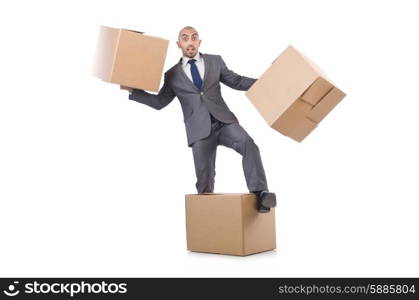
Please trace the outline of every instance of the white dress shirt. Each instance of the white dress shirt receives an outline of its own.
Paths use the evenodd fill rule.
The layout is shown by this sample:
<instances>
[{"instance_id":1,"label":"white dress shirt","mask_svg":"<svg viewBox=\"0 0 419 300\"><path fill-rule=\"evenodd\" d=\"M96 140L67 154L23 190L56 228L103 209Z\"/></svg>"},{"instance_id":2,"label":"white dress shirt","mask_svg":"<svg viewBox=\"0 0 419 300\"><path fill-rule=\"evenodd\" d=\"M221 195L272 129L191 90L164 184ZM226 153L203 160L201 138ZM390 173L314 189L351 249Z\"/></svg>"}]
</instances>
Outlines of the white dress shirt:
<instances>
[{"instance_id":1,"label":"white dress shirt","mask_svg":"<svg viewBox=\"0 0 419 300\"><path fill-rule=\"evenodd\" d=\"M203 82L204 78L204 74L205 70L204 60L202 56L199 52L192 58L196 60L195 64L196 64L198 71ZM188 62L191 58L183 56L182 59L182 65L183 69L190 80L193 82L193 80L191 72L191 66Z\"/></svg>"}]
</instances>

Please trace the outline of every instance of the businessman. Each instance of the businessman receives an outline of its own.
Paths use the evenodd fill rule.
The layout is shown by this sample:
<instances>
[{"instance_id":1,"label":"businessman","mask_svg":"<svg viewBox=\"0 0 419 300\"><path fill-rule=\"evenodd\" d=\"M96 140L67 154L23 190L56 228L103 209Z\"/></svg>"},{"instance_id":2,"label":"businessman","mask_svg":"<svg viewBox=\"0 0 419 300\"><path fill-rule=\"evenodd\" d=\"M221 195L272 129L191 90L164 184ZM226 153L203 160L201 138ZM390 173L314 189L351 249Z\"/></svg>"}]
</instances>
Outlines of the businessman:
<instances>
[{"instance_id":1,"label":"businessman","mask_svg":"<svg viewBox=\"0 0 419 300\"><path fill-rule=\"evenodd\" d=\"M152 94L143 90L120 86L130 92L129 99L149 106L159 110L168 105L176 96L179 100L182 108L187 137L188 146L192 148L195 170L197 179L196 186L198 193L212 193L214 189L216 151L218 144L233 149L242 155L242 164L247 186L250 192L256 194L257 204L256 209L262 213L269 212L271 208L276 206L276 194L269 192L266 177L258 147L246 131L242 128L234 114L230 111L221 94L220 82L234 89L244 91L249 89L256 79L241 76L228 69L221 56L217 55L204 54L198 51L201 43L198 33L192 26L186 26L179 32L177 44L182 51L183 58L164 74L164 85L157 94Z\"/></svg>"}]
</instances>

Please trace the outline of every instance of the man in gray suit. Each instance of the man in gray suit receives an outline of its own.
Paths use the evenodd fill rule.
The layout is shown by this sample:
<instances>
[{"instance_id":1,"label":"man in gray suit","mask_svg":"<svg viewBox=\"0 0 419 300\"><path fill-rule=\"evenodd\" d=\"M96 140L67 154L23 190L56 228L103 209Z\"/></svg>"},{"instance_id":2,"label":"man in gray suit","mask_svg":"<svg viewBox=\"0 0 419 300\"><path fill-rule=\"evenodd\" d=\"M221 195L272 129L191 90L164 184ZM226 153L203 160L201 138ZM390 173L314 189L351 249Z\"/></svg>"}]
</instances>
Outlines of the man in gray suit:
<instances>
[{"instance_id":1,"label":"man in gray suit","mask_svg":"<svg viewBox=\"0 0 419 300\"><path fill-rule=\"evenodd\" d=\"M216 149L219 144L233 149L242 155L242 164L248 189L257 196L257 208L259 212L269 212L271 208L276 206L276 195L269 192L263 166L258 148L254 141L241 126L235 116L230 110L222 97L220 82L234 89L245 91L249 89L256 79L241 76L228 69L221 56L200 53L198 50L201 43L198 33L192 26L186 26L179 33L177 44L182 51L183 55L179 62L164 74L164 84L157 95L148 93L143 90L121 86L122 89L126 89L130 91L129 99L149 106L159 110L168 105L176 96L179 100L182 108L187 137L188 146L192 148L197 179L196 186L198 193L212 193L214 188Z\"/></svg>"}]
</instances>

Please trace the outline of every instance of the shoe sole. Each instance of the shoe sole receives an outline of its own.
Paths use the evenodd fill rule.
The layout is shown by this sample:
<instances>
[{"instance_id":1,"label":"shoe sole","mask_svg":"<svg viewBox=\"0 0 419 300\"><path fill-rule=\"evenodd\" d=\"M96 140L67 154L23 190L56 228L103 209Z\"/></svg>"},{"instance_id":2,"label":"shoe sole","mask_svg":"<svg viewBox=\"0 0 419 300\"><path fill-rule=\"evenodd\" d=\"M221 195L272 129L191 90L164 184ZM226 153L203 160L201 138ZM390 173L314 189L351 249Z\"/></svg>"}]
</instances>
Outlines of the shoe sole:
<instances>
[{"instance_id":1,"label":"shoe sole","mask_svg":"<svg viewBox=\"0 0 419 300\"><path fill-rule=\"evenodd\" d=\"M259 213L269 213L270 212L270 208L264 207L260 207L258 210Z\"/></svg>"}]
</instances>

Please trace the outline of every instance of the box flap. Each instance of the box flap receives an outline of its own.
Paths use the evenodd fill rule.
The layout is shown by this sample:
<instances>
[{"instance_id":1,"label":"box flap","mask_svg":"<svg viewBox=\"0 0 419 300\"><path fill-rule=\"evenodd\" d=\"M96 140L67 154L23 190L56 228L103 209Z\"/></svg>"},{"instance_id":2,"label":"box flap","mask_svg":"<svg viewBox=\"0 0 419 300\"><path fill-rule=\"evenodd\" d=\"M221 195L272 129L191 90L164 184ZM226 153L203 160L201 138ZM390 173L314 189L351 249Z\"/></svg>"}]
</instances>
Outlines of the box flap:
<instances>
[{"instance_id":1,"label":"box flap","mask_svg":"<svg viewBox=\"0 0 419 300\"><path fill-rule=\"evenodd\" d=\"M318 123L325 118L328 113L346 96L341 90L335 87L326 95L321 100L307 115L307 117L314 121Z\"/></svg>"},{"instance_id":2,"label":"box flap","mask_svg":"<svg viewBox=\"0 0 419 300\"><path fill-rule=\"evenodd\" d=\"M333 86L330 82L325 79L321 77L318 77L313 83L304 93L301 97L302 100L314 106L333 88Z\"/></svg>"}]
</instances>

